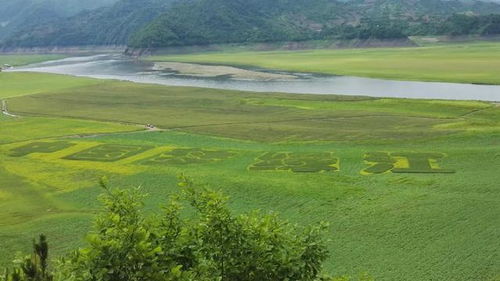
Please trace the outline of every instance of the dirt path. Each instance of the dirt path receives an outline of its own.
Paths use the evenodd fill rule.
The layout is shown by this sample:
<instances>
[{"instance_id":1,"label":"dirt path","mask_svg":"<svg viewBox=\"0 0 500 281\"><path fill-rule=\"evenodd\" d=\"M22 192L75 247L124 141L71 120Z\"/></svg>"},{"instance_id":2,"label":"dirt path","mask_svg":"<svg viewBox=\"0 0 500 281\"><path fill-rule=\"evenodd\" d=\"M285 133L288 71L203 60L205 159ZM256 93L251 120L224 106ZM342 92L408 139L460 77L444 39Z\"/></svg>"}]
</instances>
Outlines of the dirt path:
<instances>
[{"instance_id":1,"label":"dirt path","mask_svg":"<svg viewBox=\"0 0 500 281\"><path fill-rule=\"evenodd\" d=\"M138 126L144 129L143 130L129 131L118 132L108 133L86 134L74 135L76 134L69 135L55 136L58 138L91 138L95 137L115 135L126 134L132 134L148 132L154 132L165 131L165 129L162 129L150 124L143 125L135 124ZM0 111L5 115L11 117L18 118L22 116L12 114L8 112L7 104L7 100L0 100ZM23 140L21 141L17 141L5 143L1 143L0 145L13 144L11 143L24 142L28 140ZM39 138L31 139L32 140L41 140L50 138L54 137L43 137ZM82 119L85 120L87 119Z\"/></svg>"},{"instance_id":2,"label":"dirt path","mask_svg":"<svg viewBox=\"0 0 500 281\"><path fill-rule=\"evenodd\" d=\"M130 131L119 132L107 133L91 134L73 135L69 135L59 137L61 138L91 138L105 136L120 135L133 134L149 132L154 132L165 131L165 129L161 129L153 126L144 125L144 130Z\"/></svg>"}]
</instances>

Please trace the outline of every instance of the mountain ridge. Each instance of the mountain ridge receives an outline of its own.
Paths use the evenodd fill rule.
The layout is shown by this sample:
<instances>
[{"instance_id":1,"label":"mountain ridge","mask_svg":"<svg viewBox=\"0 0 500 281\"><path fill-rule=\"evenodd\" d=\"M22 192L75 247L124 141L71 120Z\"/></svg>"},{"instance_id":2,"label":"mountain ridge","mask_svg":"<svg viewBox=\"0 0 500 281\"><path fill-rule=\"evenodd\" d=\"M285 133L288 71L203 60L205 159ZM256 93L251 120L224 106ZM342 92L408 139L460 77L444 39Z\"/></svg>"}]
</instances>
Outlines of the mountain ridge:
<instances>
[{"instance_id":1,"label":"mountain ridge","mask_svg":"<svg viewBox=\"0 0 500 281\"><path fill-rule=\"evenodd\" d=\"M348 1L328 0L118 0L112 6L86 11L64 18L54 16L50 19L35 21L36 24L18 30L0 44L4 47L72 46L87 45L127 45L132 48L157 48L179 46L236 43L344 39L391 39L406 38L411 35L427 35L431 34L452 35L483 35L500 34L500 4L473 0L464 1L452 0L352 0Z\"/></svg>"}]
</instances>

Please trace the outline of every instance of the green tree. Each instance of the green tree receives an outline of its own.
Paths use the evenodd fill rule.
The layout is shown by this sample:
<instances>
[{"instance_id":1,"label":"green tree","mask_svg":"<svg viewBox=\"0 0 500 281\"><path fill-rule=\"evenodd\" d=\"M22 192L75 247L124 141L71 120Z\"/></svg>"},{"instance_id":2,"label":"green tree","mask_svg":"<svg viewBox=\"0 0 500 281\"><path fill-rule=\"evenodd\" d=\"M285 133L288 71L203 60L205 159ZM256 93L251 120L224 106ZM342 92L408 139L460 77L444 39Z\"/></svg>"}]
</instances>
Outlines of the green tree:
<instances>
[{"instance_id":1,"label":"green tree","mask_svg":"<svg viewBox=\"0 0 500 281\"><path fill-rule=\"evenodd\" d=\"M2 280L9 281L52 281L53 277L48 268L48 256L49 250L47 241L46 236L43 234L39 236L39 240L33 242L33 253L29 256L18 262L18 266L11 272L7 271L6 272Z\"/></svg>"},{"instance_id":2,"label":"green tree","mask_svg":"<svg viewBox=\"0 0 500 281\"><path fill-rule=\"evenodd\" d=\"M87 246L73 252L57 263L56 269L52 273L47 270L48 248L45 237L41 235L40 242L34 244L34 254L11 273L0 279L4 281L180 281L186 280L207 281L299 281L332 280L321 276L323 263L328 255L322 233L327 227L323 224L304 228L282 220L276 214L263 214L257 211L246 214L234 215L227 206L228 198L218 192L202 188L196 188L189 179L181 176L181 192L172 196L160 214L146 217L143 211L143 200L145 195L138 189L109 189L104 181L100 182L105 192L100 198L105 210L96 218L93 231L87 236Z\"/></svg>"},{"instance_id":3,"label":"green tree","mask_svg":"<svg viewBox=\"0 0 500 281\"><path fill-rule=\"evenodd\" d=\"M285 221L281 220L274 214L265 215L259 212L234 216L227 207L228 198L219 193L207 190L197 190L185 177L181 182L184 187L184 198L197 213L196 219L188 221L184 224L191 230L192 241L199 241L196 250L200 253L202 261L207 261L212 266L211 273L220 280L259 281L297 280L307 281L316 279L321 271L321 265L328 255L324 241L321 235L326 226L322 224L302 229ZM180 205L174 201L174 205Z\"/></svg>"},{"instance_id":4,"label":"green tree","mask_svg":"<svg viewBox=\"0 0 500 281\"><path fill-rule=\"evenodd\" d=\"M144 196L139 189L124 190L116 189L110 190L104 181L100 182L105 192L99 199L103 203L105 211L98 216L95 222L94 231L87 236L88 246L78 250L62 261L61 280L95 281L133 281L146 280L150 281L163 280L178 280L181 275L176 267L165 269L160 266L159 257L162 253L162 249L156 245L154 236L152 232L152 225L144 216L141 210L143 206L143 201Z\"/></svg>"}]
</instances>

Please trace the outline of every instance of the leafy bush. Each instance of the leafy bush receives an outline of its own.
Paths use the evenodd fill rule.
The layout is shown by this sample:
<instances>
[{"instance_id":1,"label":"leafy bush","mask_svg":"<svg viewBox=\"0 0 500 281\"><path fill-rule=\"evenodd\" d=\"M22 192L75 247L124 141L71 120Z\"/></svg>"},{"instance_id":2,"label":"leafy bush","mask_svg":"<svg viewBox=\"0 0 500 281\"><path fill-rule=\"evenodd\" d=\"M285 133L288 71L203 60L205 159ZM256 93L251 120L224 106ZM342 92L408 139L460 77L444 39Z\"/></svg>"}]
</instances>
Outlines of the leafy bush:
<instances>
[{"instance_id":1,"label":"leafy bush","mask_svg":"<svg viewBox=\"0 0 500 281\"><path fill-rule=\"evenodd\" d=\"M34 241L33 244L33 251L32 255L25 258L23 260L17 261L18 267L11 272L7 271L2 279L0 276L0 280L5 281L52 281L53 277L48 268L48 245L46 237L44 235L40 235L38 242Z\"/></svg>"},{"instance_id":2,"label":"leafy bush","mask_svg":"<svg viewBox=\"0 0 500 281\"><path fill-rule=\"evenodd\" d=\"M327 257L325 242L321 235L326 226L322 224L306 228L302 228L279 219L276 215L257 212L240 215L233 215L227 207L227 198L218 192L195 188L189 180L183 177L181 182L182 192L170 198L161 214L153 216L145 216L142 210L144 196L139 189L128 190L109 189L103 181L102 185L106 192L100 199L103 203L105 211L101 213L95 221L94 230L88 235L86 247L76 250L58 262L53 274L47 271L47 245L44 235L35 246L35 253L14 271L6 274L2 280L13 281L49 281L53 280L76 281L111 281L220 280L242 281L319 280L322 269L322 263Z\"/></svg>"}]
</instances>

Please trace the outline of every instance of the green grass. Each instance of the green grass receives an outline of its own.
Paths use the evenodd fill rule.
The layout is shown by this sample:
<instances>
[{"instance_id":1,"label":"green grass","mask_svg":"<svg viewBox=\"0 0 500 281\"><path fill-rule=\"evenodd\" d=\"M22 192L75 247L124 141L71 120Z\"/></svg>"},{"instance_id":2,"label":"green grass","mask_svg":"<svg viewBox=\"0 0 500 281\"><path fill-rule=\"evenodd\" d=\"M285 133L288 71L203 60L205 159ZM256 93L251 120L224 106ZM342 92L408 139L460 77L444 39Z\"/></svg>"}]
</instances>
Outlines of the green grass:
<instances>
[{"instance_id":1,"label":"green grass","mask_svg":"<svg viewBox=\"0 0 500 281\"><path fill-rule=\"evenodd\" d=\"M66 141L56 141L54 142L31 142L25 145L11 149L10 154L8 155L18 157L28 155L34 153L51 153L71 147L73 144Z\"/></svg>"},{"instance_id":2,"label":"green grass","mask_svg":"<svg viewBox=\"0 0 500 281\"><path fill-rule=\"evenodd\" d=\"M474 43L452 44L424 47L333 50L280 51L262 52L228 52L146 57L149 61L165 61L188 62L250 66L291 71L332 74L394 79L409 80L439 81L465 83L500 84L500 42L476 42Z\"/></svg>"},{"instance_id":3,"label":"green grass","mask_svg":"<svg viewBox=\"0 0 500 281\"><path fill-rule=\"evenodd\" d=\"M46 61L62 59L66 57L67 56L61 55L0 55L0 67L4 65L4 64L8 64L12 66L18 66L30 64L43 62Z\"/></svg>"},{"instance_id":4,"label":"green grass","mask_svg":"<svg viewBox=\"0 0 500 281\"><path fill-rule=\"evenodd\" d=\"M87 161L110 162L114 162L119 160L128 158L135 155L147 151L152 147L146 146L117 145L115 144L104 144L98 146L92 147L83 151L78 152L65 157L64 159L80 161Z\"/></svg>"},{"instance_id":5,"label":"green grass","mask_svg":"<svg viewBox=\"0 0 500 281\"><path fill-rule=\"evenodd\" d=\"M335 96L318 96L275 94L274 95L243 92L181 87L167 87L116 82L98 85L16 98L9 101L9 110L14 114L87 119L99 121L144 124L150 123L164 129L172 129L195 133L250 140L275 142L294 141L381 141L415 139L447 135L462 130L480 128L495 130L498 123L488 116L463 116L470 113L492 109L490 115L498 114L498 109L487 103L477 102L427 101L412 101L389 99L354 98ZM461 123L457 128L452 126L456 123Z\"/></svg>"},{"instance_id":6,"label":"green grass","mask_svg":"<svg viewBox=\"0 0 500 281\"><path fill-rule=\"evenodd\" d=\"M332 171L338 171L338 158L334 157L333 153L325 152L327 153L291 153L279 152L277 153L267 152L257 158L255 162L247 168L251 171L289 171L297 173L312 173Z\"/></svg>"},{"instance_id":7,"label":"green grass","mask_svg":"<svg viewBox=\"0 0 500 281\"><path fill-rule=\"evenodd\" d=\"M19 72L17 73L0 73L0 99L14 97L24 95L28 95L37 94L49 91L53 92L59 90L66 90L77 87L81 87L87 85L91 85L107 83L96 79L82 78L77 78L63 75L59 75L36 73L29 73Z\"/></svg>"},{"instance_id":8,"label":"green grass","mask_svg":"<svg viewBox=\"0 0 500 281\"><path fill-rule=\"evenodd\" d=\"M498 167L500 159L500 106L481 102L381 99L338 96L292 95L143 85L121 82L108 82L100 84L50 90L34 95L22 95L8 99L9 109L21 118L0 117L0 242L0 266L9 264L18 250L28 251L33 237L42 232L48 234L56 256L79 245L97 209L98 178L108 176L111 186L128 187L140 186L150 195L147 200L148 211L157 210L170 194L177 191L177 176L182 173L192 178L196 184L222 190L229 196L232 210L239 213L255 209L280 213L282 217L303 225L325 220L330 223L328 234L331 256L324 268L334 275L369 273L379 280L448 280L459 281L480 280L493 281L500 276L498 237L500 205L500 193ZM154 124L166 131L117 133L83 138L66 137L78 130L87 135L102 132L131 131L139 127L125 124ZM53 146L40 144L62 141L72 145ZM455 173L431 173L442 168Z\"/></svg>"},{"instance_id":9,"label":"green grass","mask_svg":"<svg viewBox=\"0 0 500 281\"><path fill-rule=\"evenodd\" d=\"M149 158L137 162L144 165L162 165L166 166L171 165L185 165L214 162L223 161L230 158L234 157L237 153L229 151L217 150L207 150L199 148L181 148L167 151Z\"/></svg>"},{"instance_id":10,"label":"green grass","mask_svg":"<svg viewBox=\"0 0 500 281\"><path fill-rule=\"evenodd\" d=\"M87 135L140 130L141 128L134 126L105 122L101 122L60 118L32 117L8 118L2 115L0 118L0 144L5 143L20 142L28 140L48 138L53 137Z\"/></svg>"}]
</instances>

